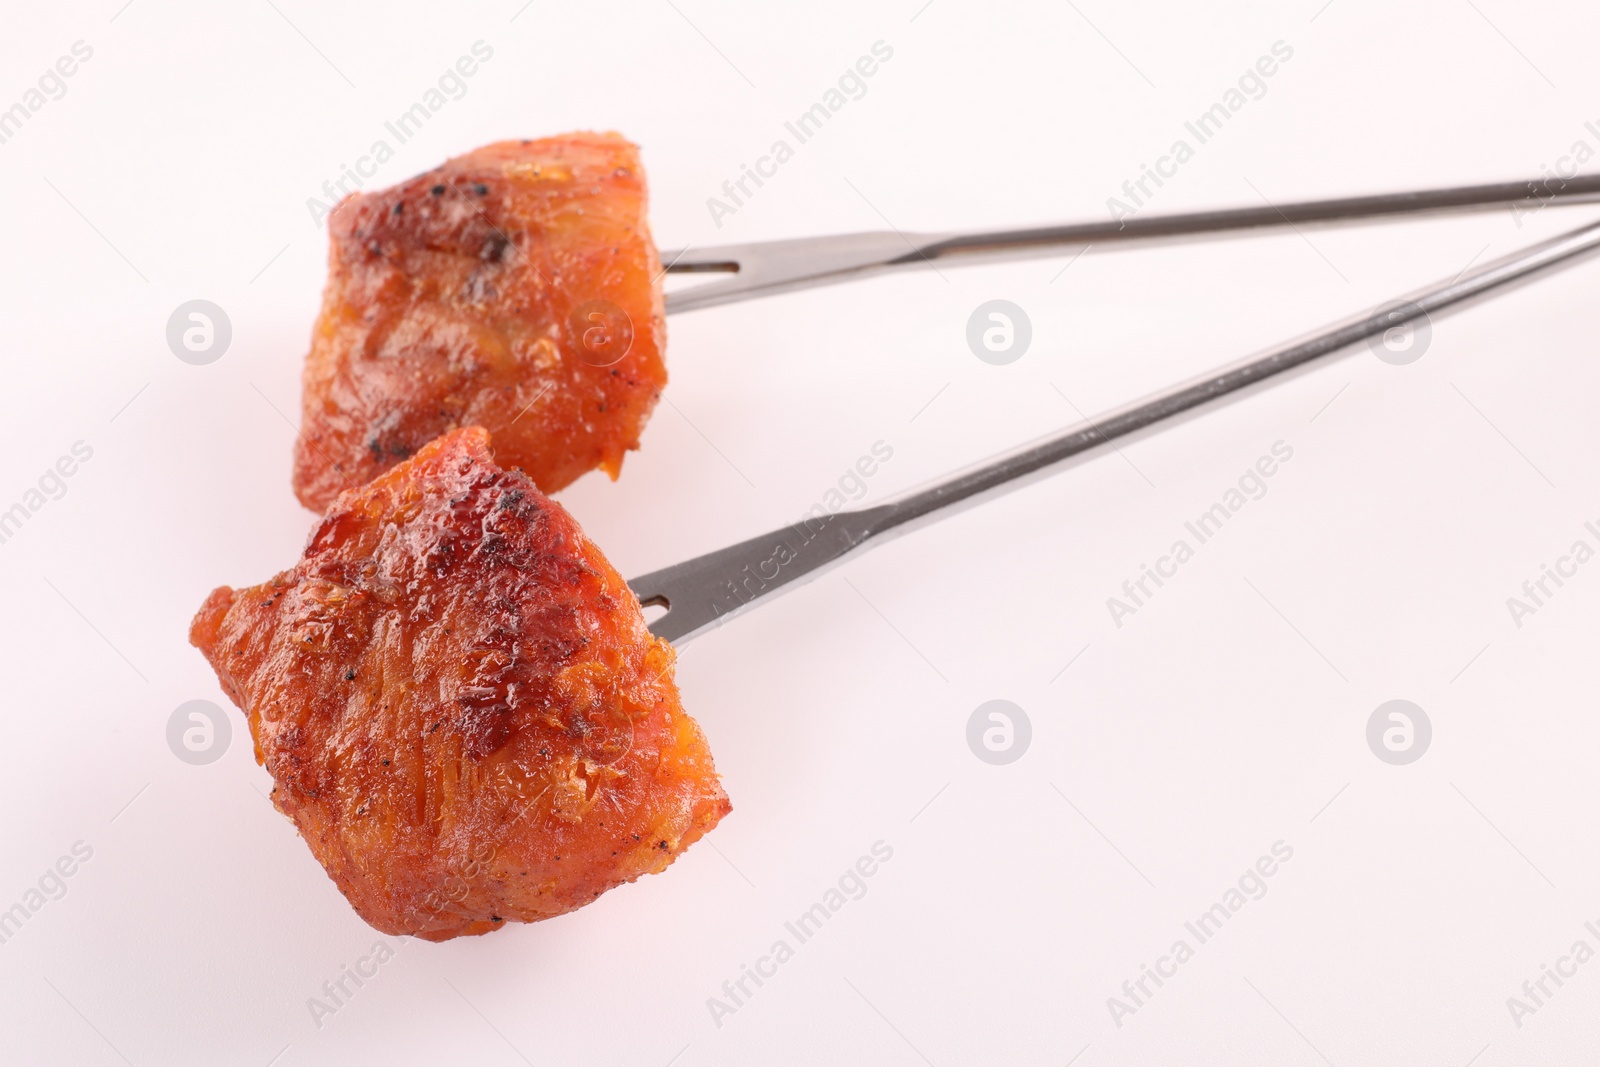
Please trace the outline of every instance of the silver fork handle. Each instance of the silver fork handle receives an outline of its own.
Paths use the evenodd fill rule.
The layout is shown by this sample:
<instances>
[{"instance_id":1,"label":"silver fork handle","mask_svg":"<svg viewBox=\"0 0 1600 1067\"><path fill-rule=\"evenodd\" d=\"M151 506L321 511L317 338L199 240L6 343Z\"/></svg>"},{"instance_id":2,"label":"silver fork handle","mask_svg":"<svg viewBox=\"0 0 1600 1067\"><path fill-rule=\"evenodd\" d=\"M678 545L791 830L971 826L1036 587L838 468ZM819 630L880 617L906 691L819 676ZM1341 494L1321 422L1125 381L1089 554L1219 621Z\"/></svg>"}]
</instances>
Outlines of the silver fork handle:
<instances>
[{"instance_id":1,"label":"silver fork handle","mask_svg":"<svg viewBox=\"0 0 1600 1067\"><path fill-rule=\"evenodd\" d=\"M816 516L746 541L645 575L628 583L642 604L668 607L649 627L657 636L682 643L785 588L815 576L853 552L965 504L1054 471L1066 460L1080 458L1113 441L1149 432L1215 402L1282 378L1363 340L1446 309L1600 249L1600 221L1486 264L1472 273L1417 292L1378 313L1343 321L1319 332L1132 403L1061 434L875 507Z\"/></svg>"},{"instance_id":2,"label":"silver fork handle","mask_svg":"<svg viewBox=\"0 0 1600 1067\"><path fill-rule=\"evenodd\" d=\"M1280 227L1366 221L1419 214L1545 204L1570 204L1600 201L1600 174L1565 179L1559 178L1163 215L997 231L907 234L892 230L661 252L667 273L729 273L733 276L666 293L666 311L674 313L860 278L888 271L964 259L1028 258L1055 255L1092 246L1114 247L1134 242L1183 239Z\"/></svg>"}]
</instances>

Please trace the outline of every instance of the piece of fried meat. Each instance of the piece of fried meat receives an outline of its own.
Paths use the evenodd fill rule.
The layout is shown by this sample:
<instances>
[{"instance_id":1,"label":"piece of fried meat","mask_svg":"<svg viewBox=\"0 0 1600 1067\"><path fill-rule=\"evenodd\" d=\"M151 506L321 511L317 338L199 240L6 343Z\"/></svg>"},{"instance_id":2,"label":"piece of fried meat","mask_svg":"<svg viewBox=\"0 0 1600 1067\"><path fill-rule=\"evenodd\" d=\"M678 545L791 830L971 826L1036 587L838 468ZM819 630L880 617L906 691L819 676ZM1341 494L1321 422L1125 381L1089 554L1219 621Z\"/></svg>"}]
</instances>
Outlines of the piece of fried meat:
<instances>
[{"instance_id":1,"label":"piece of fried meat","mask_svg":"<svg viewBox=\"0 0 1600 1067\"><path fill-rule=\"evenodd\" d=\"M442 434L473 424L490 430L500 463L525 470L545 493L554 492L593 468L618 477L625 453L634 448L666 381L664 309L659 258L648 228L645 178L637 148L617 134L578 133L549 139L500 142L485 146L392 188L350 196L329 215L329 274L303 375L302 426L295 447L293 485L300 502L319 513L343 490L364 484Z\"/></svg>"},{"instance_id":2,"label":"piece of fried meat","mask_svg":"<svg viewBox=\"0 0 1600 1067\"><path fill-rule=\"evenodd\" d=\"M563 914L626 882L663 869L731 810L700 728L682 709L673 676L674 650L648 632L636 596L563 508L543 495L525 474L497 466L483 428L466 428L437 439L369 485L341 495L311 535L300 563L259 586L214 590L196 616L189 635L248 719L257 757L277 783L272 795L361 917L382 932L442 940Z\"/></svg>"}]
</instances>

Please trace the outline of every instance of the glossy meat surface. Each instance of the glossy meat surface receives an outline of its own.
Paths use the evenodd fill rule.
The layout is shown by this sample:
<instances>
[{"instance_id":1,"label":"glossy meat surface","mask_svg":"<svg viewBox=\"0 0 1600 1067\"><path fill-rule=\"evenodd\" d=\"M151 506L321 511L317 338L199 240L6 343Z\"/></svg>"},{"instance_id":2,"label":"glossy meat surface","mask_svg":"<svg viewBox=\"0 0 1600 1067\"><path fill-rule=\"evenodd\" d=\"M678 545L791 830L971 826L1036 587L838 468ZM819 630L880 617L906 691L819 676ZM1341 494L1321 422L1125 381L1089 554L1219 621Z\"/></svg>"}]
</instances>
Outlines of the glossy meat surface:
<instances>
[{"instance_id":1,"label":"glossy meat surface","mask_svg":"<svg viewBox=\"0 0 1600 1067\"><path fill-rule=\"evenodd\" d=\"M682 709L673 677L674 650L648 632L636 597L562 507L544 497L525 475L497 467L482 428L468 428L438 439L370 485L342 495L312 534L301 562L258 587L214 590L192 623L191 640L209 659L225 691L246 713L258 757L277 783L272 795L363 919L384 932L442 940L569 912L616 886L662 869L731 810L700 728Z\"/></svg>"},{"instance_id":2,"label":"glossy meat surface","mask_svg":"<svg viewBox=\"0 0 1600 1067\"><path fill-rule=\"evenodd\" d=\"M489 429L501 464L524 469L544 492L554 492L593 468L618 476L626 451L634 448L666 381L664 312L659 259L648 227L645 179L637 149L618 135L583 133L542 140L501 142L477 149L394 187L350 196L331 213L329 273L303 376L302 427L295 448L293 485L301 502L320 513L340 491L364 484L443 433L472 424Z\"/></svg>"}]
</instances>

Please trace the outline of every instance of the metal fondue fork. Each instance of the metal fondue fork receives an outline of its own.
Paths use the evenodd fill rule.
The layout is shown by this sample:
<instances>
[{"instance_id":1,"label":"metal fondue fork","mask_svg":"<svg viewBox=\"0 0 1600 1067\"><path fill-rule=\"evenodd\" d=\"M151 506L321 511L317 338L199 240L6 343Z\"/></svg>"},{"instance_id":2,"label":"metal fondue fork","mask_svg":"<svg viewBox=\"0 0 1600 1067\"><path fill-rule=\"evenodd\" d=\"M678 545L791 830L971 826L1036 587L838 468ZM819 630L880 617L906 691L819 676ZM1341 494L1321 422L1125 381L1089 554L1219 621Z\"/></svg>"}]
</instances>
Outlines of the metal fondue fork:
<instances>
[{"instance_id":1,"label":"metal fondue fork","mask_svg":"<svg viewBox=\"0 0 1600 1067\"><path fill-rule=\"evenodd\" d=\"M642 604L669 608L649 626L657 636L682 643L786 587L813 577L851 553L879 543L920 523L1047 473L1113 441L1135 437L1264 384L1273 384L1361 341L1456 306L1545 270L1569 265L1600 248L1600 221L1491 262L1468 274L1416 292L1379 313L1348 320L1114 410L1070 430L879 505L804 520L714 552L639 577L628 583Z\"/></svg>"},{"instance_id":2,"label":"metal fondue fork","mask_svg":"<svg viewBox=\"0 0 1600 1067\"><path fill-rule=\"evenodd\" d=\"M1237 233L1275 227L1367 221L1412 215L1504 207L1584 203L1600 199L1600 175L1580 176L1240 208L985 232L906 234L892 230L661 252L667 273L733 273L731 277L666 293L665 311L674 313L854 279L910 267L1060 255L1071 250Z\"/></svg>"}]
</instances>

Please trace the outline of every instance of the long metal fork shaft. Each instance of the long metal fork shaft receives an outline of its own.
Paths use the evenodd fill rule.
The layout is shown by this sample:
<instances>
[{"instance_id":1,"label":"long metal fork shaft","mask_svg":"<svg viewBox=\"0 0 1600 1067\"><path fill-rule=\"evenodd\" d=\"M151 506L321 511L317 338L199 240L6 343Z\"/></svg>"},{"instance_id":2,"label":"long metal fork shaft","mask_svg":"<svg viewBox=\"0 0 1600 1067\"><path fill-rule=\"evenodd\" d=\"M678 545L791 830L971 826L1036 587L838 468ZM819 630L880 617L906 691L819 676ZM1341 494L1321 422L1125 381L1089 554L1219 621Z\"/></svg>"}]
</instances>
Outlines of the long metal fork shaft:
<instances>
[{"instance_id":1,"label":"long metal fork shaft","mask_svg":"<svg viewBox=\"0 0 1600 1067\"><path fill-rule=\"evenodd\" d=\"M1349 320L1122 407L1070 430L881 505L805 518L789 526L634 579L629 584L643 605L665 605L669 610L651 624L652 633L674 641L684 641L861 549L923 520L949 513L949 509L1047 472L1112 442L1149 431L1220 400L1283 377L1364 340L1410 324L1544 270L1571 263L1600 247L1599 221L1489 263L1471 273L1421 290L1377 313Z\"/></svg>"},{"instance_id":2,"label":"long metal fork shaft","mask_svg":"<svg viewBox=\"0 0 1600 1067\"><path fill-rule=\"evenodd\" d=\"M1527 213L1543 205L1587 203L1600 198L1600 174L1526 181L1163 215L1136 214L1123 219L984 232L904 233L894 230L661 252L667 273L729 273L733 276L666 293L666 311L675 313L811 287L842 282L894 270L966 259L1028 258L1149 241L1187 239L1272 228L1369 221L1420 214L1507 207Z\"/></svg>"}]
</instances>

